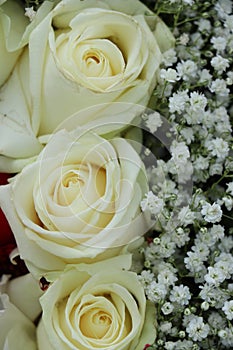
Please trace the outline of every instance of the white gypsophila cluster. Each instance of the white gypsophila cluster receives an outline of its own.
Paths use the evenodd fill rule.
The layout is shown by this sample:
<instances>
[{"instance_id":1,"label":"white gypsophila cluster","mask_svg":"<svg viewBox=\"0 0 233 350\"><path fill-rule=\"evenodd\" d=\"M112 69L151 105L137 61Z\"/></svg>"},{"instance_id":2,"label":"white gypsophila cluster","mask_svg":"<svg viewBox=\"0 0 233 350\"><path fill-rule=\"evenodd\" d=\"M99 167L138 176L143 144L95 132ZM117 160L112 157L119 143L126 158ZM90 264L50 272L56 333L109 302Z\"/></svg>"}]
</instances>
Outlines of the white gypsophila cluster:
<instances>
[{"instance_id":1,"label":"white gypsophila cluster","mask_svg":"<svg viewBox=\"0 0 233 350\"><path fill-rule=\"evenodd\" d=\"M232 135L233 115L232 99L233 73L233 3L229 0L214 0L210 2L173 0L164 1L157 0L155 8L160 15L171 16L174 20L174 11L176 18L173 23L176 40L175 48L165 52L157 86L153 94L151 107L160 115L167 119L171 125L171 133L175 139L170 145L169 152L156 153L156 164L148 168L148 176L153 196L149 196L151 208L158 208L157 199L163 200L155 225L148 234L147 243L144 248L144 269L139 275L147 297L157 306L158 335L156 341L148 349L164 350L233 349L233 231L232 227L233 207L233 139ZM151 119L146 125L149 130L158 130L155 120ZM189 198L184 196L192 186L192 193Z\"/></svg>"}]
</instances>

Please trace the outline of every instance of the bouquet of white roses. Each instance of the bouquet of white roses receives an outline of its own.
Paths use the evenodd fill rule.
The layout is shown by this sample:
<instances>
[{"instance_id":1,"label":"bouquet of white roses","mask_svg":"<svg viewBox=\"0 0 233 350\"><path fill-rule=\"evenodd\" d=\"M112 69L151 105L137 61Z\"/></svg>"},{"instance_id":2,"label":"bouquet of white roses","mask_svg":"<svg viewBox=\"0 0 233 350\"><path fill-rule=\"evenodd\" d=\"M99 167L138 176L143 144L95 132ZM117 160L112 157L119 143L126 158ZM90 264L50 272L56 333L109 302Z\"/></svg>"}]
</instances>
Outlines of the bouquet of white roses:
<instances>
[{"instance_id":1,"label":"bouquet of white roses","mask_svg":"<svg viewBox=\"0 0 233 350\"><path fill-rule=\"evenodd\" d=\"M1 0L0 5L0 163L1 179L0 194L0 251L1 270L0 291L0 349L108 349L129 350L162 349L168 350L229 349L233 347L233 285L231 281L233 273L231 214L233 206L232 105L233 4L230 0L214 0L207 2L188 0L143 1L133 0L83 0L25 1Z\"/></svg>"}]
</instances>

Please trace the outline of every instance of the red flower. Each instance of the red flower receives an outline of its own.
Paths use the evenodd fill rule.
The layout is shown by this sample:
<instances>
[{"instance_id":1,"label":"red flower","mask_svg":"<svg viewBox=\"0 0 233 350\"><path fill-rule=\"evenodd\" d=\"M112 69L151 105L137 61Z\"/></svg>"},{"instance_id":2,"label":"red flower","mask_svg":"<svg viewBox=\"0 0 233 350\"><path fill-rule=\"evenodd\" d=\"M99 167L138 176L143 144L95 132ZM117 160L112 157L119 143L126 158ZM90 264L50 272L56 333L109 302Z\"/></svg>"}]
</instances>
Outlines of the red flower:
<instances>
[{"instance_id":1,"label":"red flower","mask_svg":"<svg viewBox=\"0 0 233 350\"><path fill-rule=\"evenodd\" d=\"M6 218L5 217L5 216L1 209L0 210L0 247L1 247L8 244L12 244L16 246L15 240L10 227ZM4 173L0 173L0 185L4 185L7 184L7 179L12 175Z\"/></svg>"},{"instance_id":2,"label":"red flower","mask_svg":"<svg viewBox=\"0 0 233 350\"><path fill-rule=\"evenodd\" d=\"M0 277L2 273L3 274L6 274L11 273L14 266L11 262L9 258L9 255L14 248L16 248L16 243L13 234L6 218L4 214L0 208ZM12 175L4 173L0 173L0 185L4 185L7 184L7 179Z\"/></svg>"}]
</instances>

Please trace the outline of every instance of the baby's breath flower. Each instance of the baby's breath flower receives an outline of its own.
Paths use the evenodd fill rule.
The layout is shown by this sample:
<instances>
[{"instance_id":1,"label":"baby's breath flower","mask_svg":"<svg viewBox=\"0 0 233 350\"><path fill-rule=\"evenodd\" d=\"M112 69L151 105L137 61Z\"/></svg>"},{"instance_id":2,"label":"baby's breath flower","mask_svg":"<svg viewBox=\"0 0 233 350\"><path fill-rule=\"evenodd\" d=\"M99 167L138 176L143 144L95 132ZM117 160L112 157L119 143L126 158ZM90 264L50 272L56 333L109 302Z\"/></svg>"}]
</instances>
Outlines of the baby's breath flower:
<instances>
[{"instance_id":1,"label":"baby's breath flower","mask_svg":"<svg viewBox=\"0 0 233 350\"><path fill-rule=\"evenodd\" d=\"M200 19L199 20L195 22L198 26L198 30L201 32L205 33L206 31L206 33L210 32L211 28L211 22L207 19L202 18Z\"/></svg>"},{"instance_id":2,"label":"baby's breath flower","mask_svg":"<svg viewBox=\"0 0 233 350\"><path fill-rule=\"evenodd\" d=\"M222 37L223 36L215 37L213 36L210 41L213 45L213 46L215 50L216 48L217 52L223 52L225 50L227 43L227 42L226 38Z\"/></svg>"},{"instance_id":3,"label":"baby's breath flower","mask_svg":"<svg viewBox=\"0 0 233 350\"><path fill-rule=\"evenodd\" d=\"M174 160L175 164L178 166L182 165L187 162L187 161L190 156L189 150L185 143L183 142L181 142L173 141L171 147L170 146L170 151L172 156L172 160Z\"/></svg>"},{"instance_id":4,"label":"baby's breath flower","mask_svg":"<svg viewBox=\"0 0 233 350\"><path fill-rule=\"evenodd\" d=\"M210 151L211 155L215 156L220 160L225 159L228 154L229 150L229 146L227 142L221 138L217 137L219 138L213 139L211 140L206 142L206 146L209 151Z\"/></svg>"},{"instance_id":5,"label":"baby's breath flower","mask_svg":"<svg viewBox=\"0 0 233 350\"><path fill-rule=\"evenodd\" d=\"M177 64L177 71L179 75L184 81L188 81L192 78L195 78L197 74L198 69L196 64L194 61L190 60L185 60L187 61L182 61L182 62Z\"/></svg>"},{"instance_id":6,"label":"baby's breath flower","mask_svg":"<svg viewBox=\"0 0 233 350\"><path fill-rule=\"evenodd\" d=\"M178 39L179 40L177 40L179 44L186 46L188 44L189 40L189 35L187 33L183 33Z\"/></svg>"},{"instance_id":7,"label":"baby's breath flower","mask_svg":"<svg viewBox=\"0 0 233 350\"><path fill-rule=\"evenodd\" d=\"M173 68L169 68L167 69L161 69L160 73L160 77L166 81L169 82L173 83L179 80L180 79L176 71L177 70L171 69Z\"/></svg>"},{"instance_id":8,"label":"baby's breath flower","mask_svg":"<svg viewBox=\"0 0 233 350\"><path fill-rule=\"evenodd\" d=\"M203 69L198 72L199 74L199 82L202 83L206 82L210 82L212 78L212 76L209 71L208 69Z\"/></svg>"},{"instance_id":9,"label":"baby's breath flower","mask_svg":"<svg viewBox=\"0 0 233 350\"><path fill-rule=\"evenodd\" d=\"M223 330L223 329L218 332L218 334L221 339L221 343L225 346L230 349L232 349L233 343L233 327L231 326L232 327L228 327Z\"/></svg>"},{"instance_id":10,"label":"baby's breath flower","mask_svg":"<svg viewBox=\"0 0 233 350\"><path fill-rule=\"evenodd\" d=\"M181 305L181 306L188 305L190 298L191 300L191 295L188 287L181 284L182 285L176 286L175 285L171 291L170 296L169 298L171 302L175 302Z\"/></svg>"},{"instance_id":11,"label":"baby's breath flower","mask_svg":"<svg viewBox=\"0 0 233 350\"><path fill-rule=\"evenodd\" d=\"M228 183L227 184L227 188L226 192L230 194L232 197L233 195L233 181Z\"/></svg>"},{"instance_id":12,"label":"baby's breath flower","mask_svg":"<svg viewBox=\"0 0 233 350\"><path fill-rule=\"evenodd\" d=\"M169 302L165 302L162 307L161 309L164 315L167 315L173 312L174 308L174 305Z\"/></svg>"},{"instance_id":13,"label":"baby's breath flower","mask_svg":"<svg viewBox=\"0 0 233 350\"><path fill-rule=\"evenodd\" d=\"M226 69L229 67L230 63L229 65L229 60L219 55L215 56L217 57L212 58L210 62L213 68L220 74L221 74L226 71Z\"/></svg>"},{"instance_id":14,"label":"baby's breath flower","mask_svg":"<svg viewBox=\"0 0 233 350\"><path fill-rule=\"evenodd\" d=\"M208 269L208 274L205 275L205 280L208 284L217 286L225 280L225 275L221 269L216 267L213 267L209 266Z\"/></svg>"},{"instance_id":15,"label":"baby's breath flower","mask_svg":"<svg viewBox=\"0 0 233 350\"><path fill-rule=\"evenodd\" d=\"M210 329L209 325L204 323L203 317L195 316L194 315L189 324L186 328L187 333L188 333L190 338L191 338L195 341L200 341L208 336Z\"/></svg>"},{"instance_id":16,"label":"baby's breath flower","mask_svg":"<svg viewBox=\"0 0 233 350\"><path fill-rule=\"evenodd\" d=\"M30 21L32 21L35 17L36 16L36 12L33 8L33 6L31 7L26 7L25 10L25 16L29 18Z\"/></svg>"},{"instance_id":17,"label":"baby's breath flower","mask_svg":"<svg viewBox=\"0 0 233 350\"><path fill-rule=\"evenodd\" d=\"M219 78L217 79L212 81L212 82L209 89L210 89L210 91L220 96L228 96L228 95L230 91L227 87L226 81L223 79L219 79Z\"/></svg>"},{"instance_id":18,"label":"baby's breath flower","mask_svg":"<svg viewBox=\"0 0 233 350\"><path fill-rule=\"evenodd\" d=\"M207 100L205 96L202 94L195 91L190 94L190 100L189 100L192 111L199 112L199 113L203 111L204 111L205 108L207 104Z\"/></svg>"},{"instance_id":19,"label":"baby's breath flower","mask_svg":"<svg viewBox=\"0 0 233 350\"><path fill-rule=\"evenodd\" d=\"M207 203L202 206L201 213L204 217L204 220L208 222L215 223L220 221L222 217L222 211L220 205L216 203L213 203L212 205L209 203Z\"/></svg>"},{"instance_id":20,"label":"baby's breath flower","mask_svg":"<svg viewBox=\"0 0 233 350\"><path fill-rule=\"evenodd\" d=\"M182 90L184 91L178 91L178 92L173 94L169 99L169 108L171 113L178 112L176 113L180 114L185 110L186 106L186 104L189 100L188 91L186 90Z\"/></svg>"},{"instance_id":21,"label":"baby's breath flower","mask_svg":"<svg viewBox=\"0 0 233 350\"><path fill-rule=\"evenodd\" d=\"M146 290L146 293L149 300L156 303L163 301L164 301L165 298L167 293L167 289L165 285L162 284L155 281L151 281L153 282L149 285L148 286Z\"/></svg>"},{"instance_id":22,"label":"baby's breath flower","mask_svg":"<svg viewBox=\"0 0 233 350\"><path fill-rule=\"evenodd\" d=\"M172 66L173 64L177 62L177 60L176 51L172 48L164 52L163 57L163 64L167 67Z\"/></svg>"},{"instance_id":23,"label":"baby's breath flower","mask_svg":"<svg viewBox=\"0 0 233 350\"><path fill-rule=\"evenodd\" d=\"M233 15L229 15L227 16L226 16L224 24L224 26L232 32L233 32Z\"/></svg>"},{"instance_id":24,"label":"baby's breath flower","mask_svg":"<svg viewBox=\"0 0 233 350\"><path fill-rule=\"evenodd\" d=\"M156 132L158 128L160 128L162 125L163 124L160 113L156 112L155 112L151 114L150 114L147 119L145 123L146 125L152 133Z\"/></svg>"},{"instance_id":25,"label":"baby's breath flower","mask_svg":"<svg viewBox=\"0 0 233 350\"><path fill-rule=\"evenodd\" d=\"M151 191L149 191L145 196L146 198L141 201L141 207L142 211L146 211L144 210L149 209L152 215L158 215L161 211L163 208L164 204L163 199L162 199L157 196Z\"/></svg>"},{"instance_id":26,"label":"baby's breath flower","mask_svg":"<svg viewBox=\"0 0 233 350\"><path fill-rule=\"evenodd\" d=\"M184 258L184 262L185 266L190 272L194 273L194 274L198 272L203 271L204 268L203 259L197 252L193 252L189 251L188 253L187 251L187 257Z\"/></svg>"}]
</instances>

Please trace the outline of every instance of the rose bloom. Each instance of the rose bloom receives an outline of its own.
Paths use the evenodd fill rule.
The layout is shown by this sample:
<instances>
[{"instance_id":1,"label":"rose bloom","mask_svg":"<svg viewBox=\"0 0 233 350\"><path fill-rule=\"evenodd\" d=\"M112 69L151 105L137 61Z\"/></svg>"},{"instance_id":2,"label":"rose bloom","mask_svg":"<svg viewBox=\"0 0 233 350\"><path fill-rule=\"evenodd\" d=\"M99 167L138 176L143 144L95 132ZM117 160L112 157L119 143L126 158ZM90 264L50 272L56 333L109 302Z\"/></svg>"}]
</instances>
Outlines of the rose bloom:
<instances>
[{"instance_id":1,"label":"rose bloom","mask_svg":"<svg viewBox=\"0 0 233 350\"><path fill-rule=\"evenodd\" d=\"M4 349L13 350L17 349L32 350L37 350L36 337L36 328L34 323L41 313L41 307L39 301L42 292L39 287L39 283L33 278L31 274L28 274L9 281L9 276L3 275L0 281L0 330L1 328L0 337L0 349Z\"/></svg>"},{"instance_id":2,"label":"rose bloom","mask_svg":"<svg viewBox=\"0 0 233 350\"><path fill-rule=\"evenodd\" d=\"M48 289L44 295L40 299L43 312L41 321L38 327L37 333L38 349L41 350L47 349L48 350L56 349L65 350L72 349L87 350L91 349L132 350L142 350L147 342L153 343L156 337L155 318L155 309L151 302L147 304L142 285L138 281L136 273L128 271L130 264L130 256L126 255L110 260L105 263L95 264L90 266L81 264L72 269L70 269L60 276Z\"/></svg>"},{"instance_id":3,"label":"rose bloom","mask_svg":"<svg viewBox=\"0 0 233 350\"><path fill-rule=\"evenodd\" d=\"M128 102L146 105L156 84L156 75L162 59L162 53L174 44L174 37L164 23L144 5L137 0L101 0L65 0L58 3L31 32L29 39L29 44L18 59L11 77L0 91L0 111L4 116L1 121L0 136L0 146L2 157L0 161L0 171L17 172L25 165L25 160L39 153L42 147L39 136L52 133L66 118L87 107L112 102ZM82 119L79 125L86 124Z\"/></svg>"},{"instance_id":4,"label":"rose bloom","mask_svg":"<svg viewBox=\"0 0 233 350\"><path fill-rule=\"evenodd\" d=\"M0 187L0 204L15 236L21 258L25 260L27 267L39 280L42 275L52 281L54 272L63 270L66 264L71 264L81 262L91 262L118 254L131 243L141 241L141 236L149 229L150 221L147 214L140 209L140 203L144 195L148 190L148 184L144 166L138 154L130 143L122 138L115 138L109 141L93 133L76 129L71 132L64 130L57 132L49 141L35 162L24 167L21 173L12 178L10 184Z\"/></svg>"},{"instance_id":5,"label":"rose bloom","mask_svg":"<svg viewBox=\"0 0 233 350\"><path fill-rule=\"evenodd\" d=\"M154 304L146 302L143 289L137 278L136 273L128 271L131 264L131 255L127 254L91 265L81 264L68 269L44 292L39 289L39 284L29 274L9 281L6 276L0 284L0 330L0 348L12 350L19 349L29 350L74 349L95 349L142 350L147 343L153 343L156 336L156 318ZM43 309L42 318L40 316Z\"/></svg>"}]
</instances>

